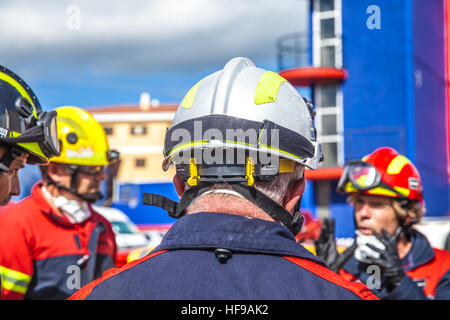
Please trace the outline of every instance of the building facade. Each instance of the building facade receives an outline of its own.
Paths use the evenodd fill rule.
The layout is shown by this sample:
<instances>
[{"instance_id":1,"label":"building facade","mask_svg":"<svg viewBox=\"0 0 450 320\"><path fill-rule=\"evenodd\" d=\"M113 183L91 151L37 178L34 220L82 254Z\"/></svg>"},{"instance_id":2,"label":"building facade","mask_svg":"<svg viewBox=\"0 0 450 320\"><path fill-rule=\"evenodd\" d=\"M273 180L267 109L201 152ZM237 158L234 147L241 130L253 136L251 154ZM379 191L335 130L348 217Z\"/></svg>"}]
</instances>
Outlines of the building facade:
<instances>
[{"instance_id":1,"label":"building facade","mask_svg":"<svg viewBox=\"0 0 450 320\"><path fill-rule=\"evenodd\" d=\"M447 216L450 211L449 192L449 66L448 61L450 0L310 0L310 30L307 36L297 34L290 37L304 37L300 51L301 58L294 65L289 55L296 51L292 45L290 52L279 43L280 74L309 95L317 107L318 140L324 144L325 162L319 179L310 180L304 204L318 216L332 216L336 218L337 234L351 236L353 228L352 210L343 197L335 192L340 167L348 160L358 159L382 146L391 146L412 160L421 174L428 216ZM283 38L284 45L289 46L287 38Z\"/></svg>"}]
</instances>

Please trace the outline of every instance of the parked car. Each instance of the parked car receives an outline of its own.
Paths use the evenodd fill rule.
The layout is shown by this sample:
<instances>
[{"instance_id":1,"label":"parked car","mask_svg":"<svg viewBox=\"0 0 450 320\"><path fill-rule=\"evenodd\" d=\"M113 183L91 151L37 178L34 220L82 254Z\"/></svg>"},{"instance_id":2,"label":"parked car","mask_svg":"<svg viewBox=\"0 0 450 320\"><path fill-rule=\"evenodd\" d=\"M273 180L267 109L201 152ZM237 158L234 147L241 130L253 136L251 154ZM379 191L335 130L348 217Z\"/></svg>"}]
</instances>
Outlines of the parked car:
<instances>
[{"instance_id":1,"label":"parked car","mask_svg":"<svg viewBox=\"0 0 450 320\"><path fill-rule=\"evenodd\" d=\"M424 217L420 223L414 226L417 230L426 236L432 247L440 249L450 250L450 217Z\"/></svg>"},{"instance_id":2,"label":"parked car","mask_svg":"<svg viewBox=\"0 0 450 320\"><path fill-rule=\"evenodd\" d=\"M100 206L94 206L94 210L95 210L106 218L111 224L116 237L116 242L118 250L116 260L116 265L119 267L125 264L127 260L127 257L131 251L137 248L153 246L155 243L159 243L162 237L161 237L156 234L151 234L141 230L129 219L127 215L120 210L115 208Z\"/></svg>"}]
</instances>

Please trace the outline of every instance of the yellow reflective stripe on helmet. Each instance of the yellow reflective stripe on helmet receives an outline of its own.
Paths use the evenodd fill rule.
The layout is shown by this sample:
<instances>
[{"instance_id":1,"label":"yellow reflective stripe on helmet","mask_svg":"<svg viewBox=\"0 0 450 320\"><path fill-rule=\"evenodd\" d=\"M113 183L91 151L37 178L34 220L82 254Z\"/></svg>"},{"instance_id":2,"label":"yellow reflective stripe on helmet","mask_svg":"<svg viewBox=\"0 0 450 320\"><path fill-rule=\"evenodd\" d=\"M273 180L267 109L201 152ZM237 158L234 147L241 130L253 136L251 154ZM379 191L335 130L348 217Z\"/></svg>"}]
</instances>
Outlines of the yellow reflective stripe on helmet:
<instances>
[{"instance_id":1,"label":"yellow reflective stripe on helmet","mask_svg":"<svg viewBox=\"0 0 450 320\"><path fill-rule=\"evenodd\" d=\"M2 80L6 82L12 86L25 98L30 102L33 107L33 114L37 119L37 113L33 102L28 93L19 82L10 76L2 72L0 72L0 80Z\"/></svg>"},{"instance_id":2,"label":"yellow reflective stripe on helmet","mask_svg":"<svg viewBox=\"0 0 450 320\"><path fill-rule=\"evenodd\" d=\"M43 158L46 159L46 157L42 151L38 143L34 142L25 142L23 143L17 143L18 146L20 146L31 153ZM22 134L14 131L10 131L10 137L13 138L19 137Z\"/></svg>"},{"instance_id":3,"label":"yellow reflective stripe on helmet","mask_svg":"<svg viewBox=\"0 0 450 320\"><path fill-rule=\"evenodd\" d=\"M297 159L303 159L303 157L300 157L285 151L269 146L262 144L260 146L267 149L276 151L280 153L282 153L288 155Z\"/></svg>"},{"instance_id":4,"label":"yellow reflective stripe on helmet","mask_svg":"<svg viewBox=\"0 0 450 320\"><path fill-rule=\"evenodd\" d=\"M359 189L355 188L351 182L348 182L345 187L344 191L347 192L357 192L358 190Z\"/></svg>"},{"instance_id":5,"label":"yellow reflective stripe on helmet","mask_svg":"<svg viewBox=\"0 0 450 320\"><path fill-rule=\"evenodd\" d=\"M366 191L367 194L378 195L392 197L398 197L398 194L393 191L383 188L379 187L375 187L377 188L370 189Z\"/></svg>"},{"instance_id":6,"label":"yellow reflective stripe on helmet","mask_svg":"<svg viewBox=\"0 0 450 320\"><path fill-rule=\"evenodd\" d=\"M168 153L167 157L171 156L175 153L186 148L191 147L208 144L209 140L199 140L201 141L196 141L185 143L182 144L175 147L171 150ZM260 149L265 149L278 152L287 155L296 159L303 159L303 157L300 157L285 151L263 144L260 145L259 151L263 151ZM235 141L229 140L225 140L226 143L243 145L252 147L257 148L257 146L250 144L242 142Z\"/></svg>"},{"instance_id":7,"label":"yellow reflective stripe on helmet","mask_svg":"<svg viewBox=\"0 0 450 320\"><path fill-rule=\"evenodd\" d=\"M199 145L203 145L207 143L209 141L207 140L198 140L200 141L195 141L184 143L175 147L171 150L169 151L168 156L169 156L175 153L180 150L184 149L188 147L191 147Z\"/></svg>"},{"instance_id":8,"label":"yellow reflective stripe on helmet","mask_svg":"<svg viewBox=\"0 0 450 320\"><path fill-rule=\"evenodd\" d=\"M279 162L279 173L289 172L293 172L295 168L295 162L291 160L287 159L280 159Z\"/></svg>"},{"instance_id":9,"label":"yellow reflective stripe on helmet","mask_svg":"<svg viewBox=\"0 0 450 320\"><path fill-rule=\"evenodd\" d=\"M203 79L202 79L193 86L187 93L183 99L181 103L181 107L185 109L189 109L192 107L198 88L200 84Z\"/></svg>"},{"instance_id":10,"label":"yellow reflective stripe on helmet","mask_svg":"<svg viewBox=\"0 0 450 320\"><path fill-rule=\"evenodd\" d=\"M399 155L398 155L391 161L388 167L386 173L392 175L399 174L403 168L406 164L410 163L410 162L405 156Z\"/></svg>"},{"instance_id":11,"label":"yellow reflective stripe on helmet","mask_svg":"<svg viewBox=\"0 0 450 320\"><path fill-rule=\"evenodd\" d=\"M35 154L36 155L45 159L47 158L42 151L37 142L28 142L26 143L19 143L17 144L31 153Z\"/></svg>"},{"instance_id":12,"label":"yellow reflective stripe on helmet","mask_svg":"<svg viewBox=\"0 0 450 320\"><path fill-rule=\"evenodd\" d=\"M258 82L255 93L255 103L257 105L276 101L278 93L280 87L283 82L288 81L282 77L278 74L274 72L270 71L265 71L267 72L263 73Z\"/></svg>"},{"instance_id":13,"label":"yellow reflective stripe on helmet","mask_svg":"<svg viewBox=\"0 0 450 320\"><path fill-rule=\"evenodd\" d=\"M411 191L409 189L401 187L396 186L392 187L399 193L404 196L407 197L409 197Z\"/></svg>"},{"instance_id":14,"label":"yellow reflective stripe on helmet","mask_svg":"<svg viewBox=\"0 0 450 320\"><path fill-rule=\"evenodd\" d=\"M28 286L31 280L31 276L2 266L0 266L1 286L4 289L24 294L27 292Z\"/></svg>"}]
</instances>

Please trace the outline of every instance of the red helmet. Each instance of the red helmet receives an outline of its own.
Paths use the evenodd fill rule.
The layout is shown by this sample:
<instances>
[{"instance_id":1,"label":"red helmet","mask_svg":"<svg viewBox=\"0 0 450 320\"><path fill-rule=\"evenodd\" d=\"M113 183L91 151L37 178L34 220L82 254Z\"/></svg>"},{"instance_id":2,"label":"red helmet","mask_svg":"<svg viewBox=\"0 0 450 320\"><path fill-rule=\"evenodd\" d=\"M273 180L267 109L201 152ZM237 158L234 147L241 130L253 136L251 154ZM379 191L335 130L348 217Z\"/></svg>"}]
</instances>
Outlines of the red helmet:
<instances>
[{"instance_id":1,"label":"red helmet","mask_svg":"<svg viewBox=\"0 0 450 320\"><path fill-rule=\"evenodd\" d=\"M354 161L348 162L345 166L344 172L339 181L338 186L338 191L349 193L359 192L370 195L375 195L384 196L408 200L419 201L423 206L422 184L419 173L411 161L404 156L399 154L396 150L387 147L383 147L364 157L359 161Z\"/></svg>"}]
</instances>

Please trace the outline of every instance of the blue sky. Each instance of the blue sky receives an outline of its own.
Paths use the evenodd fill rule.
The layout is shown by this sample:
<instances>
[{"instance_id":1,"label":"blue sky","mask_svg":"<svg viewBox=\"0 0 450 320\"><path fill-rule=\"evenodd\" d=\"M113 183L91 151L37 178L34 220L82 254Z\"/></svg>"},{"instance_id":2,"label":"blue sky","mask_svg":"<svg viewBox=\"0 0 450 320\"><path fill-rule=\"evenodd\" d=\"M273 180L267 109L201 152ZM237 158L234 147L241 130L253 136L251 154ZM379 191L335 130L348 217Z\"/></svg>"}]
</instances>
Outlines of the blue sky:
<instances>
[{"instance_id":1,"label":"blue sky","mask_svg":"<svg viewBox=\"0 0 450 320\"><path fill-rule=\"evenodd\" d=\"M74 105L85 108L138 103L140 94L145 91L162 103L179 103L188 89L201 78L221 68L232 57L245 56L254 60L257 66L276 71L276 39L287 33L305 31L308 0L192 0L188 1L174 0L136 0L113 2L103 0L91 1L80 0L28 1L0 1L0 63L14 71L30 85L46 110L63 105Z\"/></svg>"}]
</instances>

